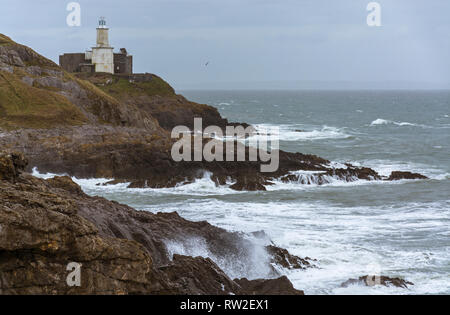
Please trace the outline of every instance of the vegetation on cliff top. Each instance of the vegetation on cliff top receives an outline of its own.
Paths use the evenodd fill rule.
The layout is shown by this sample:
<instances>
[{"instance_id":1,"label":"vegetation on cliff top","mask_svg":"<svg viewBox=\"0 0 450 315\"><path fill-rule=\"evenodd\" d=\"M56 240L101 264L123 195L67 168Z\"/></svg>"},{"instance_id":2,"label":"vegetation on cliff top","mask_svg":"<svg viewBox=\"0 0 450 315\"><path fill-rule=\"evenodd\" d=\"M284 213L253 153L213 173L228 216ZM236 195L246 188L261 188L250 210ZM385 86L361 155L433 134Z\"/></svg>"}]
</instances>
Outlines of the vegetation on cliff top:
<instances>
[{"instance_id":1,"label":"vegetation on cliff top","mask_svg":"<svg viewBox=\"0 0 450 315\"><path fill-rule=\"evenodd\" d=\"M222 126L226 123L220 115L216 108L204 104L200 104L186 100L183 96L177 95L172 87L165 81L161 78L153 74L127 75L115 75L103 73L76 73L76 77L85 82L89 82L110 96L129 106L135 106L141 110L148 113L158 120L159 125L166 130L170 130L177 125L183 125L193 128L193 117L202 117L206 123Z\"/></svg>"},{"instance_id":2,"label":"vegetation on cliff top","mask_svg":"<svg viewBox=\"0 0 450 315\"><path fill-rule=\"evenodd\" d=\"M75 75L81 79L89 81L106 93L120 100L125 100L130 97L149 96L175 96L175 91L170 85L161 78L152 74L147 74L147 79L141 81L137 80L134 80L128 76L124 75L115 75L104 73L80 73Z\"/></svg>"},{"instance_id":3,"label":"vegetation on cliff top","mask_svg":"<svg viewBox=\"0 0 450 315\"><path fill-rule=\"evenodd\" d=\"M9 44L14 42L8 37L2 34L0 34L0 45Z\"/></svg>"}]
</instances>

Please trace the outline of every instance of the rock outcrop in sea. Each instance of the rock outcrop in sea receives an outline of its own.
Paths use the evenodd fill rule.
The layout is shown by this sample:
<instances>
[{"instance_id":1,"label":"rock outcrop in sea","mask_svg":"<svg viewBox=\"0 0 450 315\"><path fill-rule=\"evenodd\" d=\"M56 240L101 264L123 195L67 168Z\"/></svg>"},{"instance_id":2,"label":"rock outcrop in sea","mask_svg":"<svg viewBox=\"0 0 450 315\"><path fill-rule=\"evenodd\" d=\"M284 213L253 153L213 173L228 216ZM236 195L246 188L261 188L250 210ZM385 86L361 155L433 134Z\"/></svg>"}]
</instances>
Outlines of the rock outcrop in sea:
<instances>
[{"instance_id":1,"label":"rock outcrop in sea","mask_svg":"<svg viewBox=\"0 0 450 315\"><path fill-rule=\"evenodd\" d=\"M357 279L350 279L345 282L341 284L341 287L347 287L351 285L375 286L378 285L389 287L391 286L399 288L407 289L409 285L410 286L414 285L413 283L403 279L399 278L393 278L385 276L365 275L367 276L362 276Z\"/></svg>"}]
</instances>

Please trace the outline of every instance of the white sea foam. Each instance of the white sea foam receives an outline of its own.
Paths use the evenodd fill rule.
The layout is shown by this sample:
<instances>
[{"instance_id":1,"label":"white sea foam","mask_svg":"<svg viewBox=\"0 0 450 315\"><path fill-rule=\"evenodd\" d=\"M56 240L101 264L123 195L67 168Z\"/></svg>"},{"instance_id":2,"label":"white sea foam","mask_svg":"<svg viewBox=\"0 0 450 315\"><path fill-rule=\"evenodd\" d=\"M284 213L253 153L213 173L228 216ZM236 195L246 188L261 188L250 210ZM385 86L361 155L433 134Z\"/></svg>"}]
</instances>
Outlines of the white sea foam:
<instances>
[{"instance_id":1,"label":"white sea foam","mask_svg":"<svg viewBox=\"0 0 450 315\"><path fill-rule=\"evenodd\" d=\"M349 138L352 136L345 133L342 129L334 127L326 126L322 126L320 129L306 130L300 125L281 125L259 124L254 125L254 126L258 134L250 138L253 139L257 138L262 140L269 139L274 140L278 139L281 141L307 141L329 139L344 139Z\"/></svg>"},{"instance_id":2,"label":"white sea foam","mask_svg":"<svg viewBox=\"0 0 450 315\"><path fill-rule=\"evenodd\" d=\"M427 271L410 271L411 262L415 265L415 270L428 269L436 264L445 266L445 262L450 253L432 249L428 252L412 251L407 247L403 250L385 247L380 248L377 241L385 238L400 243L410 243L415 240L416 233L428 233L432 228L435 233L443 233L447 229L441 222L449 214L441 211L444 205L440 203L430 204L406 204L400 209L387 206L378 208L368 207L347 208L318 203L312 204L305 202L290 204L268 203L234 204L231 210L226 203L214 202L213 209L223 209L227 215L223 218L216 219L217 223L249 232L257 228L266 230L276 243L289 249L296 255L318 258L319 269L297 272L289 272L288 275L297 287L309 293L370 293L380 292L389 293L394 291L403 294L428 291L432 283L438 286L429 292L444 292L450 289L440 277L426 277ZM338 285L350 278L355 278L367 274L369 265L379 263L382 275L400 276L417 284L409 290L379 287L375 288L359 287L341 289Z\"/></svg>"},{"instance_id":3,"label":"white sea foam","mask_svg":"<svg viewBox=\"0 0 450 315\"><path fill-rule=\"evenodd\" d=\"M398 122L390 120L386 120L384 119L378 118L371 123L371 126L387 125L391 124L399 126L422 126L417 124L406 122Z\"/></svg>"},{"instance_id":4,"label":"white sea foam","mask_svg":"<svg viewBox=\"0 0 450 315\"><path fill-rule=\"evenodd\" d=\"M211 178L211 173L205 171L203 177L199 178L188 184L180 184L175 187L167 188L127 188L130 184L129 182L113 184L106 184L113 179L100 178L82 179L71 177L74 182L81 186L83 190L92 195L106 193L119 193L127 191L131 194L140 195L138 194L171 195L210 196L232 194L242 194L243 192L233 190L228 187L234 183L230 180L224 185L217 185ZM57 176L63 176L66 174L40 173L37 168L33 168L33 172L32 175L41 178L48 179Z\"/></svg>"},{"instance_id":5,"label":"white sea foam","mask_svg":"<svg viewBox=\"0 0 450 315\"><path fill-rule=\"evenodd\" d=\"M109 182L114 179L101 178L81 179L72 176L71 179L85 190L92 191L99 191L103 190L107 187L110 189L117 190L117 191L125 189L130 183L122 183L113 185L105 186L103 185ZM46 179L53 178L57 176L67 176L67 174L44 173L40 173L37 167L32 168L32 175L36 177Z\"/></svg>"},{"instance_id":6,"label":"white sea foam","mask_svg":"<svg viewBox=\"0 0 450 315\"><path fill-rule=\"evenodd\" d=\"M448 178L448 173L444 170L437 167L432 167L428 165L419 163L415 163L406 161L393 161L389 160L373 159L375 160L356 161L352 161L348 163L357 166L364 166L369 167L373 169L383 176L388 176L394 171L402 171L415 173L419 173L428 177L435 180L443 180Z\"/></svg>"},{"instance_id":7,"label":"white sea foam","mask_svg":"<svg viewBox=\"0 0 450 315\"><path fill-rule=\"evenodd\" d=\"M229 100L227 101L221 101L215 102L215 105L218 106L230 106L235 104L235 101L233 100Z\"/></svg>"},{"instance_id":8,"label":"white sea foam","mask_svg":"<svg viewBox=\"0 0 450 315\"><path fill-rule=\"evenodd\" d=\"M218 185L211 178L211 173L205 171L203 177L194 180L192 183L186 184L181 183L174 187L168 188L128 188L129 182L113 184L106 184L113 179L102 178L80 179L72 176L72 180L82 187L84 191L91 195L116 194L126 191L132 195L148 194L156 196L173 195L196 196L207 196L242 195L250 193L243 191L235 191L229 187L234 183L230 178L225 185ZM324 175L322 171L299 171L291 171L290 174L295 175L297 179L292 181L286 182L279 179L272 180L273 185L266 186L268 191L281 191L318 189L328 187L352 187L364 185L396 185L410 182L411 180L390 181L376 180L367 180L359 179L355 177L348 180L344 180L340 177L329 175ZM445 180L450 178L450 174L438 169L430 168L425 165L410 163L404 163L381 160L369 160L362 163L355 161L350 163L356 166L365 166L370 167L377 171L380 175L387 177L394 171L407 171L420 173L432 179L439 180ZM37 168L33 168L33 175L45 179L62 176L66 174L40 173ZM340 168L348 168L344 163L332 162L327 167ZM255 192L253 194L257 194L261 192Z\"/></svg>"},{"instance_id":9,"label":"white sea foam","mask_svg":"<svg viewBox=\"0 0 450 315\"><path fill-rule=\"evenodd\" d=\"M303 257L308 256L318 259L318 269L311 269L304 271L284 271L298 289L303 289L308 294L386 294L437 293L450 292L450 287L446 280L450 273L447 265L450 253L435 243L428 243L426 236L431 234L444 240L449 234L448 226L444 223L448 218L449 202L419 203L405 203L400 207L396 205L366 206L349 206L335 205L325 202L310 202L303 199L294 203L284 202L267 202L252 200L237 202L207 199L188 204L181 202L166 205L164 211L179 211L181 215L192 220L198 220L206 217L211 223L230 230L249 232L263 229L277 245L289 249L291 253ZM341 289L340 284L349 279L369 274L373 265L379 265L379 273L393 277L399 276L415 283L409 290L395 288L355 286ZM441 273L430 277L429 271L442 267ZM152 206L146 210L159 211L158 206ZM199 254L203 250L200 245Z\"/></svg>"},{"instance_id":10,"label":"white sea foam","mask_svg":"<svg viewBox=\"0 0 450 315\"><path fill-rule=\"evenodd\" d=\"M284 182L280 180L273 180L274 185L268 186L266 187L268 191L281 191L304 190L311 190L324 189L328 187L352 187L368 185L395 185L402 184L408 181L405 180L403 181L397 181L367 180L359 179L355 177L350 179L350 181L346 181L338 177L328 175L319 177L315 174L303 174L298 176L298 180L288 182Z\"/></svg>"},{"instance_id":11,"label":"white sea foam","mask_svg":"<svg viewBox=\"0 0 450 315\"><path fill-rule=\"evenodd\" d=\"M245 277L249 279L269 278L273 276L270 266L270 257L265 249L265 246L256 239L249 237L246 248L241 248L245 254L230 253L225 256L218 256L211 251L206 240L199 237L189 237L182 240L169 240L165 241L166 248L171 256L175 254L197 257L211 258L231 279Z\"/></svg>"}]
</instances>

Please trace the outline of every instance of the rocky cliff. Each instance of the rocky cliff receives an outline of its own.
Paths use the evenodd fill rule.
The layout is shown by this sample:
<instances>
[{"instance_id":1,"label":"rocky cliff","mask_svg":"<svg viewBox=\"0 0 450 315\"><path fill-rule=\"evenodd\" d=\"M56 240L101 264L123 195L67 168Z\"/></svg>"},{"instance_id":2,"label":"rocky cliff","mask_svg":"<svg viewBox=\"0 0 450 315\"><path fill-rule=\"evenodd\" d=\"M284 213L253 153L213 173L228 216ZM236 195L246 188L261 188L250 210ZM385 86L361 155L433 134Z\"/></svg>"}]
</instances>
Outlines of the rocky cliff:
<instances>
[{"instance_id":1,"label":"rocky cliff","mask_svg":"<svg viewBox=\"0 0 450 315\"><path fill-rule=\"evenodd\" d=\"M0 294L302 294L278 271L291 268L301 269L314 267L314 261L290 255L286 250L276 247L262 232L249 235L228 232L204 222L190 222L173 213L151 213L137 211L129 207L97 197L88 197L68 176L46 180L35 178L25 172L36 166L43 172L64 173L82 178L103 177L131 183L129 187L168 187L191 182L208 172L218 186L232 180L231 188L239 190L263 190L275 180L310 184L295 172L304 170L317 172L315 183L324 184L329 176L345 180L390 180L424 178L419 174L396 172L384 179L372 169L347 165L335 169L326 159L315 156L280 151L280 168L274 173L260 173L260 162L174 162L169 154L173 143L169 132L176 125L193 126L194 117L202 117L205 126L212 124L223 128L229 123L212 107L191 102L176 94L169 85L156 75L146 74L141 77L100 74L72 74L64 71L50 60L0 34L0 281ZM82 264L82 287L70 287L66 285L67 266L71 261ZM189 256L189 249L200 244L207 253L209 258ZM232 279L236 276L254 279L254 269L264 270L264 280ZM188 255L180 255L173 247L185 248Z\"/></svg>"}]
</instances>

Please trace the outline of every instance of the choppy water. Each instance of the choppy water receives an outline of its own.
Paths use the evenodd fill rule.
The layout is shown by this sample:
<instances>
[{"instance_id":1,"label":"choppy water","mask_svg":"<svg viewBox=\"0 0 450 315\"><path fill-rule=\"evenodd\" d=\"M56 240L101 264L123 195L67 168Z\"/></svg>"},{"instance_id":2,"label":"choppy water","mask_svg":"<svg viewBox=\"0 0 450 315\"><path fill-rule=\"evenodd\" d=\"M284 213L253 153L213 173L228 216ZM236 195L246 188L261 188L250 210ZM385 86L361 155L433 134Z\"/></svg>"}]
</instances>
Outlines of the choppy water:
<instances>
[{"instance_id":1,"label":"choppy water","mask_svg":"<svg viewBox=\"0 0 450 315\"><path fill-rule=\"evenodd\" d=\"M450 92L337 92L279 91L273 92L229 91L225 92L188 91L182 93L191 100L216 106L224 116L233 121L243 121L269 128L275 126L281 127L281 149L315 154L339 163L348 162L369 166L386 175L393 170L401 170L419 172L429 176L431 180L403 181L393 183L360 181L353 183L333 182L324 186L277 183L266 192L236 192L226 187L216 187L207 177L191 185L170 189L126 189L126 184L107 187L94 186L100 180L86 180L78 181L88 193L99 195L149 211L178 211L183 217L193 220L204 220L227 229L248 232L263 230L279 245L302 257L307 256L318 259L319 269L291 272L287 274L296 287L310 294L450 294ZM340 289L340 283L359 276L379 273L389 276L399 276L415 283L410 289L352 286ZM199 247L197 252L192 254L203 254ZM234 275L239 272L227 270Z\"/></svg>"}]
</instances>

